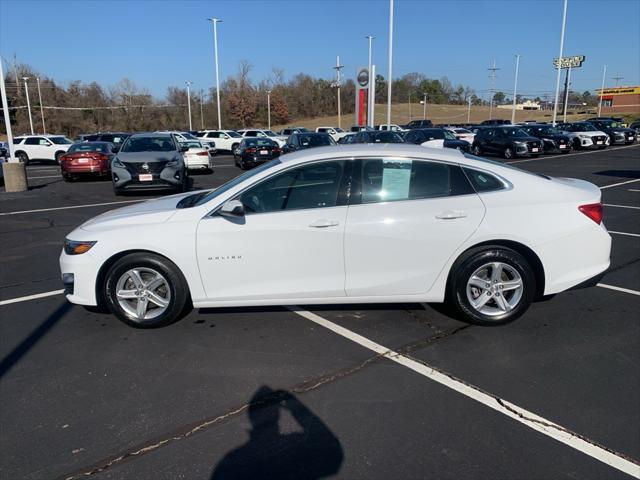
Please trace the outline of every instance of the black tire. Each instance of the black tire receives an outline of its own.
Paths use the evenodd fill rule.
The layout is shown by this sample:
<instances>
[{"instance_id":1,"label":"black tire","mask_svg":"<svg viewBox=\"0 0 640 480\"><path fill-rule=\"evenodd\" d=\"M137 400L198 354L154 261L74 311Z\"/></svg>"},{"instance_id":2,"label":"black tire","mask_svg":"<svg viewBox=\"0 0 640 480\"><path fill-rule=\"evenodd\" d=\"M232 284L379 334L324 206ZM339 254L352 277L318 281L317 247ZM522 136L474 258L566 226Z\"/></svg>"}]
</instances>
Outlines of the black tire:
<instances>
[{"instance_id":1,"label":"black tire","mask_svg":"<svg viewBox=\"0 0 640 480\"><path fill-rule=\"evenodd\" d=\"M20 162L24 163L25 166L29 165L30 160L26 152L20 151L18 152L16 152L16 156Z\"/></svg>"},{"instance_id":2,"label":"black tire","mask_svg":"<svg viewBox=\"0 0 640 480\"><path fill-rule=\"evenodd\" d=\"M56 164L60 165L60 157L66 153L63 151L59 151L57 152L56 152L54 157L55 159Z\"/></svg>"},{"instance_id":3,"label":"black tire","mask_svg":"<svg viewBox=\"0 0 640 480\"><path fill-rule=\"evenodd\" d=\"M67 182L71 183L75 181L75 178L70 175L66 176L63 176L63 180L66 182Z\"/></svg>"},{"instance_id":4,"label":"black tire","mask_svg":"<svg viewBox=\"0 0 640 480\"><path fill-rule=\"evenodd\" d=\"M232 154L233 152L235 157L235 150L239 147L239 143L235 143L233 144L232 144L231 148Z\"/></svg>"},{"instance_id":5,"label":"black tire","mask_svg":"<svg viewBox=\"0 0 640 480\"><path fill-rule=\"evenodd\" d=\"M506 147L503 153L504 158L508 160L513 159L514 155L514 152L512 148L510 147Z\"/></svg>"},{"instance_id":6,"label":"black tire","mask_svg":"<svg viewBox=\"0 0 640 480\"><path fill-rule=\"evenodd\" d=\"M529 156L532 158L538 158L539 156L538 154L534 154L534 155Z\"/></svg>"},{"instance_id":7,"label":"black tire","mask_svg":"<svg viewBox=\"0 0 640 480\"><path fill-rule=\"evenodd\" d=\"M102 289L109 310L120 320L130 326L137 328L156 328L168 325L180 319L190 305L188 288L186 280L176 265L168 259L149 253L132 253L118 260L112 265L107 274ZM119 303L116 297L116 286L118 281L125 273L134 268L151 269L161 274L166 280L166 289L170 294L170 299L165 311L153 318L144 320L138 320L124 309Z\"/></svg>"},{"instance_id":8,"label":"black tire","mask_svg":"<svg viewBox=\"0 0 640 480\"><path fill-rule=\"evenodd\" d=\"M123 189L116 187L112 180L113 191L115 196L120 196L124 194L124 193Z\"/></svg>"},{"instance_id":9,"label":"black tire","mask_svg":"<svg viewBox=\"0 0 640 480\"><path fill-rule=\"evenodd\" d=\"M472 154L476 156L481 156L482 154L482 150L480 146L478 145L476 145L472 147Z\"/></svg>"},{"instance_id":10,"label":"black tire","mask_svg":"<svg viewBox=\"0 0 640 480\"><path fill-rule=\"evenodd\" d=\"M580 140L577 138L576 137L573 141L573 148L576 149L580 149L582 148Z\"/></svg>"},{"instance_id":11,"label":"black tire","mask_svg":"<svg viewBox=\"0 0 640 480\"><path fill-rule=\"evenodd\" d=\"M447 301L451 307L463 321L482 326L493 326L506 324L512 322L526 312L533 300L536 290L535 275L526 259L516 251L502 246L487 246L473 249L455 262L452 268L447 293ZM506 300L517 300L511 310L505 313L486 314L473 307L468 297L467 286L470 278L481 268L492 262L499 262L506 265L518 273L522 281L522 288L519 300L515 299L516 291L511 289L507 295L500 289L492 292L486 306L490 309L497 310L498 304L495 298L501 296ZM477 295L476 299L485 294L485 289ZM491 280L487 280L490 288L500 288L492 286ZM504 275L509 278L507 271Z\"/></svg>"},{"instance_id":12,"label":"black tire","mask_svg":"<svg viewBox=\"0 0 640 480\"><path fill-rule=\"evenodd\" d=\"M244 171L245 169L246 171L246 167L241 157L240 156L239 163L239 168Z\"/></svg>"}]
</instances>

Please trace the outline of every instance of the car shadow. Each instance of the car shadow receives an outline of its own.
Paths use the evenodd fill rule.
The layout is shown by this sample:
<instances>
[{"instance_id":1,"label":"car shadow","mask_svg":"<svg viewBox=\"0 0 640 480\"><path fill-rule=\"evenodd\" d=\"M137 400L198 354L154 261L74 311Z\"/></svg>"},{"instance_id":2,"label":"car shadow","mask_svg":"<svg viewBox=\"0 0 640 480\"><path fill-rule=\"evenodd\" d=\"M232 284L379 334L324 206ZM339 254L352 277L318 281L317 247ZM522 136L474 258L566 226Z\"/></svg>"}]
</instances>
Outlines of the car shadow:
<instances>
[{"instance_id":1,"label":"car shadow","mask_svg":"<svg viewBox=\"0 0 640 480\"><path fill-rule=\"evenodd\" d=\"M640 170L604 170L602 171L594 172L594 175L598 175L614 177L623 178L628 178L635 179L640 178Z\"/></svg>"},{"instance_id":2,"label":"car shadow","mask_svg":"<svg viewBox=\"0 0 640 480\"><path fill-rule=\"evenodd\" d=\"M273 390L267 386L262 386L254 393L247 410L251 426L249 433L249 440L244 444L230 451L215 465L210 480L243 479L318 479L337 474L341 467L344 457L343 449L339 440L326 424L293 394L283 390ZM281 412L288 412L300 429L290 433L281 432Z\"/></svg>"}]
</instances>

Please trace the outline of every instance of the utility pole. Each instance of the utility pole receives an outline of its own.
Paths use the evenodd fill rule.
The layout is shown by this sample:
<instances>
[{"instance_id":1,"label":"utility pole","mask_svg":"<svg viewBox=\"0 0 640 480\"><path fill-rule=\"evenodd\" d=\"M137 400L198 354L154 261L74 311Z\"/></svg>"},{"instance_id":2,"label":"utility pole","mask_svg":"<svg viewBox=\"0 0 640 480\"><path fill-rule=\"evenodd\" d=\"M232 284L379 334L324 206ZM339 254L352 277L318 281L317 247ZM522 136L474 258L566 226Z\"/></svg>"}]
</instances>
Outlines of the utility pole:
<instances>
[{"instance_id":1,"label":"utility pole","mask_svg":"<svg viewBox=\"0 0 640 480\"><path fill-rule=\"evenodd\" d=\"M36 77L37 83L39 101L40 107L41 115L43 130L43 134L46 134L45 120L43 106L42 101L41 90L40 86L39 77Z\"/></svg>"},{"instance_id":2,"label":"utility pole","mask_svg":"<svg viewBox=\"0 0 640 480\"><path fill-rule=\"evenodd\" d=\"M616 88L619 84L619 80L621 80L625 78L621 76L617 72L616 76L612 77L612 79L616 81Z\"/></svg>"},{"instance_id":3,"label":"utility pole","mask_svg":"<svg viewBox=\"0 0 640 480\"><path fill-rule=\"evenodd\" d=\"M201 125L201 129L204 130L204 126L203 107L203 99L204 95L203 90L202 88L200 91L200 109Z\"/></svg>"},{"instance_id":4,"label":"utility pole","mask_svg":"<svg viewBox=\"0 0 640 480\"><path fill-rule=\"evenodd\" d=\"M30 78L31 77L23 77L25 89L26 99L27 103L28 113L30 125L31 135L34 135L34 130L32 117L31 110L30 101L27 82Z\"/></svg>"},{"instance_id":5,"label":"utility pole","mask_svg":"<svg viewBox=\"0 0 640 480\"><path fill-rule=\"evenodd\" d=\"M520 55L516 53L516 58L515 81L514 86L513 97L512 114L511 123L513 124L515 123L516 103L517 89L518 77L519 67Z\"/></svg>"},{"instance_id":6,"label":"utility pole","mask_svg":"<svg viewBox=\"0 0 640 480\"><path fill-rule=\"evenodd\" d=\"M554 105L552 126L553 124L555 127L556 121L558 104L559 96L560 76L561 72L563 51L565 30L566 22L567 4L567 0L564 0L563 12L561 33L560 44L560 48L558 60L558 69L556 81L556 87Z\"/></svg>"},{"instance_id":7,"label":"utility pole","mask_svg":"<svg viewBox=\"0 0 640 480\"><path fill-rule=\"evenodd\" d=\"M393 48L393 20L394 0L389 0L389 36L388 59L388 76L387 81L388 85L387 112L387 129L391 124L391 113L392 79L392 70Z\"/></svg>"},{"instance_id":8,"label":"utility pole","mask_svg":"<svg viewBox=\"0 0 640 480\"><path fill-rule=\"evenodd\" d=\"M19 81L19 77L17 67L16 55L14 53L13 63L13 67L17 92L18 97L21 97L21 87Z\"/></svg>"},{"instance_id":9,"label":"utility pole","mask_svg":"<svg viewBox=\"0 0 640 480\"><path fill-rule=\"evenodd\" d=\"M219 85L218 53L217 32L217 23L221 23L222 20L215 18L209 18L208 20L212 22L213 25L214 43L215 73L216 75L216 87L217 109L218 125L218 129L222 129L221 120L220 90Z\"/></svg>"},{"instance_id":10,"label":"utility pole","mask_svg":"<svg viewBox=\"0 0 640 480\"><path fill-rule=\"evenodd\" d=\"M491 66L486 70L490 70L489 77L491 85L490 94L490 106L489 119L492 119L493 102L495 94L495 89L496 71L501 69L496 67L495 59L493 59Z\"/></svg>"},{"instance_id":11,"label":"utility pole","mask_svg":"<svg viewBox=\"0 0 640 480\"><path fill-rule=\"evenodd\" d=\"M271 130L271 115L270 98L271 90L267 90L267 96L268 116L268 130Z\"/></svg>"},{"instance_id":12,"label":"utility pole","mask_svg":"<svg viewBox=\"0 0 640 480\"><path fill-rule=\"evenodd\" d=\"M426 118L427 99L427 92L423 93L423 120L427 119Z\"/></svg>"},{"instance_id":13,"label":"utility pole","mask_svg":"<svg viewBox=\"0 0 640 480\"><path fill-rule=\"evenodd\" d=\"M566 76L565 87L564 97L563 108L563 122L566 123L566 119L568 106L569 90L571 71L571 66L568 67Z\"/></svg>"},{"instance_id":14,"label":"utility pole","mask_svg":"<svg viewBox=\"0 0 640 480\"><path fill-rule=\"evenodd\" d=\"M341 86L341 69L345 67L340 64L339 57L337 55L336 66L331 68L336 69L336 82L334 82L333 86L337 87L337 101L338 123L338 128L341 128L341 94L340 90Z\"/></svg>"},{"instance_id":15,"label":"utility pole","mask_svg":"<svg viewBox=\"0 0 640 480\"><path fill-rule=\"evenodd\" d=\"M375 37L369 35L364 38L368 39L368 72L369 78L367 94L368 94L367 103L367 111L368 125L373 127L372 108L372 81L375 85L375 78L373 78L372 69L372 42Z\"/></svg>"},{"instance_id":16,"label":"utility pole","mask_svg":"<svg viewBox=\"0 0 640 480\"><path fill-rule=\"evenodd\" d=\"M601 116L602 101L603 97L604 88L606 73L607 67L608 66L604 65L602 81L600 93L599 98L598 112L598 116Z\"/></svg>"},{"instance_id":17,"label":"utility pole","mask_svg":"<svg viewBox=\"0 0 640 480\"><path fill-rule=\"evenodd\" d=\"M468 110L467 119L467 123L470 123L470 121L471 105L472 101L471 96L469 96L468 101Z\"/></svg>"},{"instance_id":18,"label":"utility pole","mask_svg":"<svg viewBox=\"0 0 640 480\"><path fill-rule=\"evenodd\" d=\"M409 122L413 121L412 120L411 100L411 92L410 90L408 94L409 108Z\"/></svg>"},{"instance_id":19,"label":"utility pole","mask_svg":"<svg viewBox=\"0 0 640 480\"><path fill-rule=\"evenodd\" d=\"M185 83L187 87L188 107L188 111L189 131L193 130L192 125L191 105L190 98L190 86L194 83L191 81L186 81Z\"/></svg>"}]
</instances>

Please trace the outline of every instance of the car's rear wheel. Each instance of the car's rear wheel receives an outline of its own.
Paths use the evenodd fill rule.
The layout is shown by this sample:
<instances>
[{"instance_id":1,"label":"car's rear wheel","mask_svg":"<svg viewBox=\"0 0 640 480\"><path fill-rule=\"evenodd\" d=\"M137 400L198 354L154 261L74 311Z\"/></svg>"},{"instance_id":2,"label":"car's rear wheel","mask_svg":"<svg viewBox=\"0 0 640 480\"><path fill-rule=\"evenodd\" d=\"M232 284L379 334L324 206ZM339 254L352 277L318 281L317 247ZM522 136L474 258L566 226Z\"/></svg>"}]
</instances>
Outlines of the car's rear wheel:
<instances>
[{"instance_id":1,"label":"car's rear wheel","mask_svg":"<svg viewBox=\"0 0 640 480\"><path fill-rule=\"evenodd\" d=\"M481 156L482 154L482 150L480 146L478 145L476 145L472 147L472 151L473 155L477 156Z\"/></svg>"},{"instance_id":2,"label":"car's rear wheel","mask_svg":"<svg viewBox=\"0 0 640 480\"><path fill-rule=\"evenodd\" d=\"M168 259L152 254L134 253L121 258L109 269L104 286L104 296L111 312L128 325L138 328L152 328L164 326L174 322L180 318L189 300L187 284L179 269Z\"/></svg>"},{"instance_id":3,"label":"car's rear wheel","mask_svg":"<svg viewBox=\"0 0 640 480\"><path fill-rule=\"evenodd\" d=\"M503 153L504 158L507 159L512 159L514 155L513 149L510 147L506 147Z\"/></svg>"},{"instance_id":4,"label":"car's rear wheel","mask_svg":"<svg viewBox=\"0 0 640 480\"><path fill-rule=\"evenodd\" d=\"M28 165L29 165L29 159L28 155L24 152L22 151L18 151L20 152L16 152L16 156L20 162L22 162L25 166Z\"/></svg>"},{"instance_id":5,"label":"car's rear wheel","mask_svg":"<svg viewBox=\"0 0 640 480\"><path fill-rule=\"evenodd\" d=\"M454 265L449 285L448 297L449 301L464 321L478 325L489 326L506 324L518 318L529 308L535 293L535 276L527 260L516 251L503 247L493 247L489 246L472 251Z\"/></svg>"},{"instance_id":6,"label":"car's rear wheel","mask_svg":"<svg viewBox=\"0 0 640 480\"><path fill-rule=\"evenodd\" d=\"M60 157L66 152L62 151L59 151L55 153L55 160L57 164L60 164Z\"/></svg>"},{"instance_id":7,"label":"car's rear wheel","mask_svg":"<svg viewBox=\"0 0 640 480\"><path fill-rule=\"evenodd\" d=\"M118 188L112 180L113 191L115 196L120 196L124 194L124 192L122 188Z\"/></svg>"}]
</instances>

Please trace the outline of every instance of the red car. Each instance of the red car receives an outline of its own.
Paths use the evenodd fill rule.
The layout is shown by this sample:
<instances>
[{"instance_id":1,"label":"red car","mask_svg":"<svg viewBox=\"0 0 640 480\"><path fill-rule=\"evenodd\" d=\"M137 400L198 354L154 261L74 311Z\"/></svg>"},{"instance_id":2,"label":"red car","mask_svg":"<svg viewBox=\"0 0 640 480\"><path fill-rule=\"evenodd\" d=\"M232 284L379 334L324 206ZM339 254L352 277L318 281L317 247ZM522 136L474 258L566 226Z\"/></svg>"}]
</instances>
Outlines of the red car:
<instances>
[{"instance_id":1,"label":"red car","mask_svg":"<svg viewBox=\"0 0 640 480\"><path fill-rule=\"evenodd\" d=\"M111 170L110 165L114 155L115 146L108 142L83 142L73 144L65 154L60 157L60 165L62 175L65 181L71 182L82 176L97 176L106 178L110 178L110 174Z\"/></svg>"}]
</instances>

